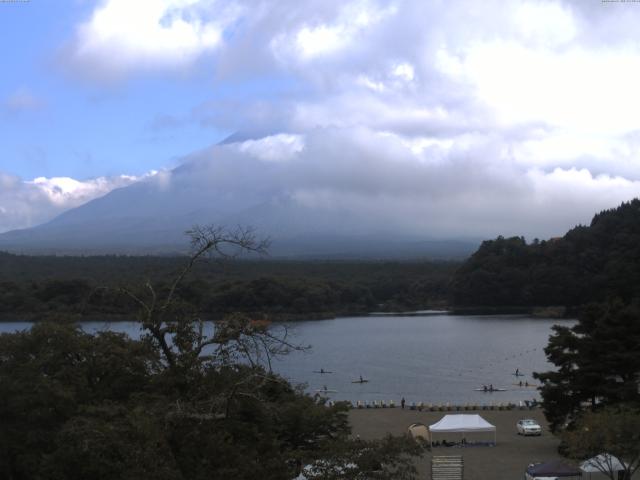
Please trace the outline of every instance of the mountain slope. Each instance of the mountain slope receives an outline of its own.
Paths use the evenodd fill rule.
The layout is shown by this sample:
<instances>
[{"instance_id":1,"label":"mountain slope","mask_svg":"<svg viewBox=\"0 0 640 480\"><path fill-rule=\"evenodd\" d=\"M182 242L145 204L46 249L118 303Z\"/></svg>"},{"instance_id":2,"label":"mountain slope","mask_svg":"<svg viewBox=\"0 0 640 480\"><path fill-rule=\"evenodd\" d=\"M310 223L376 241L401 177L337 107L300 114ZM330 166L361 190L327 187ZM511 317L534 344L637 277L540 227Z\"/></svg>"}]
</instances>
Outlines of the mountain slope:
<instances>
[{"instance_id":1,"label":"mountain slope","mask_svg":"<svg viewBox=\"0 0 640 480\"><path fill-rule=\"evenodd\" d=\"M459 239L449 242L419 234L414 230L341 206L320 206L300 201L295 192L290 192L278 181L282 170L275 165L236 159L232 155L192 159L173 170L117 190L63 214L45 224L28 229L13 231L0 235L0 249L24 253L90 254L95 253L168 253L185 251L188 243L183 233L195 224L216 224L232 227L240 225L253 227L259 234L273 238L271 254L277 256L332 258L410 258L420 257L443 258L462 258L470 254L479 242L473 239ZM262 182L249 181L249 172L260 167Z\"/></svg>"}]
</instances>

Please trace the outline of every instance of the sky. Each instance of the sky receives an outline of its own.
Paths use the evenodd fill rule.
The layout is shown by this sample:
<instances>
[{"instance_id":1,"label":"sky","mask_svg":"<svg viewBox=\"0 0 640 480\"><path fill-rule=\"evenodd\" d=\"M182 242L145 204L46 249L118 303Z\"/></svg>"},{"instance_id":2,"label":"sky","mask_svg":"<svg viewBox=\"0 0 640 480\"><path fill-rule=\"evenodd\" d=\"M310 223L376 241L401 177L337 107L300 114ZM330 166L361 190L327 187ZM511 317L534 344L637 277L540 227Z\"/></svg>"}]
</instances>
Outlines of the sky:
<instances>
[{"instance_id":1,"label":"sky","mask_svg":"<svg viewBox=\"0 0 640 480\"><path fill-rule=\"evenodd\" d=\"M589 0L482 0L338 0L59 0L0 2L0 59L0 232L35 225L119 187L153 178L197 157L218 161L232 150L234 163L250 162L245 184L257 187L268 181L304 205L406 217L407 224L418 218L430 236L520 234L541 238L559 235L576 224L588 222L593 213L640 195L640 2ZM231 147L213 147L231 135ZM264 176L277 165L278 178Z\"/></svg>"}]
</instances>

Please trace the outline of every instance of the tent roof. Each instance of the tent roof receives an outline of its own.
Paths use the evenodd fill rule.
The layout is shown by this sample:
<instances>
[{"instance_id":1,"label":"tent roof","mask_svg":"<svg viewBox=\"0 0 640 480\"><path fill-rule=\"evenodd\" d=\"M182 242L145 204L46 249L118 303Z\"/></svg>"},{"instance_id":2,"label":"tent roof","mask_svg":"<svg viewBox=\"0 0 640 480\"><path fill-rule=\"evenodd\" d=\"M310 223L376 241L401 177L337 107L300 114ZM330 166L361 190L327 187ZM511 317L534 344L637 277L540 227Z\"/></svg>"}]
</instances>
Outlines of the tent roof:
<instances>
[{"instance_id":1,"label":"tent roof","mask_svg":"<svg viewBox=\"0 0 640 480\"><path fill-rule=\"evenodd\" d=\"M581 476L582 472L575 467L570 466L558 460L537 464L531 466L527 468L527 473L534 477L558 477Z\"/></svg>"},{"instance_id":2,"label":"tent roof","mask_svg":"<svg viewBox=\"0 0 640 480\"><path fill-rule=\"evenodd\" d=\"M585 472L601 472L603 467L607 471L615 471L624 470L625 468L624 464L617 458L607 453L603 453L587 460L580 465L580 469ZM597 467L600 466L600 469Z\"/></svg>"},{"instance_id":3,"label":"tent roof","mask_svg":"<svg viewBox=\"0 0 640 480\"><path fill-rule=\"evenodd\" d=\"M496 427L485 420L479 415L475 414L456 414L452 415L446 415L439 421L433 425L429 426L429 430L434 433L443 432L482 432L495 431Z\"/></svg>"}]
</instances>

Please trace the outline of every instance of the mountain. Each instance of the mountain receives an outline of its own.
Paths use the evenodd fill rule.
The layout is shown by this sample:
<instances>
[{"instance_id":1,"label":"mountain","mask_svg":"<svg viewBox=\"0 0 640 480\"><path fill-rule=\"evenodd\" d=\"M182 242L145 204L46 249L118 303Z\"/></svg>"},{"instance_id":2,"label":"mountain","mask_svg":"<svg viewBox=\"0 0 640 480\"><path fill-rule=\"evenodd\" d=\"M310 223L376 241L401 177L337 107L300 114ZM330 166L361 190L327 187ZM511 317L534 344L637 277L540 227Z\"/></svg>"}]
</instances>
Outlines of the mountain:
<instances>
[{"instance_id":1,"label":"mountain","mask_svg":"<svg viewBox=\"0 0 640 480\"><path fill-rule=\"evenodd\" d=\"M278 165L227 155L207 155L189 160L179 167L120 189L66 212L49 222L29 229L11 231L0 235L0 249L20 253L86 254L111 253L142 254L183 253L189 245L184 232L194 225L217 224L233 228L238 225L253 227L259 235L268 236L272 239L271 255L277 257L314 258L462 258L470 254L480 243L474 239L440 239L421 234L392 221L382 221L374 215L363 215L360 211L339 206L329 208L300 200L295 192L289 191L281 180L283 169Z\"/></svg>"},{"instance_id":2,"label":"mountain","mask_svg":"<svg viewBox=\"0 0 640 480\"><path fill-rule=\"evenodd\" d=\"M589 226L579 226L570 230L564 236L546 241L535 241L529 244L522 237L502 238L483 242L479 249L457 271L451 285L452 302L459 306L544 306L556 305L572 307L616 297L628 302L640 298L640 199L635 199L612 209L595 214Z\"/></svg>"}]
</instances>

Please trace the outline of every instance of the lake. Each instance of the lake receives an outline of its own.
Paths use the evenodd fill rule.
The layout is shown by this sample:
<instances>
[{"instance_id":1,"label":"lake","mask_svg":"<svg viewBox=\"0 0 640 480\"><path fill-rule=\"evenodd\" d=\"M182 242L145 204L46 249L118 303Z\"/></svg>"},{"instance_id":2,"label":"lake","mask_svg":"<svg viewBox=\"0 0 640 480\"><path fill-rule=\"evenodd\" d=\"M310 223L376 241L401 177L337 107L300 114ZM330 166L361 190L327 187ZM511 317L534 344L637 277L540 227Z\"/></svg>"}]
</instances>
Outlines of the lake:
<instances>
[{"instance_id":1,"label":"lake","mask_svg":"<svg viewBox=\"0 0 640 480\"><path fill-rule=\"evenodd\" d=\"M409 403L416 402L464 404L469 402L486 404L539 398L535 388L519 388L518 380L534 383L531 372L550 370L543 351L554 323L572 324L573 321L533 318L526 316L470 316L431 314L411 316L394 315L338 318L331 320L305 321L286 324L294 343L313 346L309 351L293 353L274 362L272 368L294 383L306 383L310 393L327 388L331 392L325 395L334 400L394 400L397 405L402 396ZM139 325L134 322L85 322L81 325L87 331L106 329L125 332L134 337L139 335ZM15 331L31 327L29 322L0 322L0 332ZM473 390L491 384L507 391L488 393ZM369 381L365 383L351 383L361 376ZM526 376L520 377L513 376L516 368ZM321 370L333 372L325 374L313 373Z\"/></svg>"}]
</instances>

